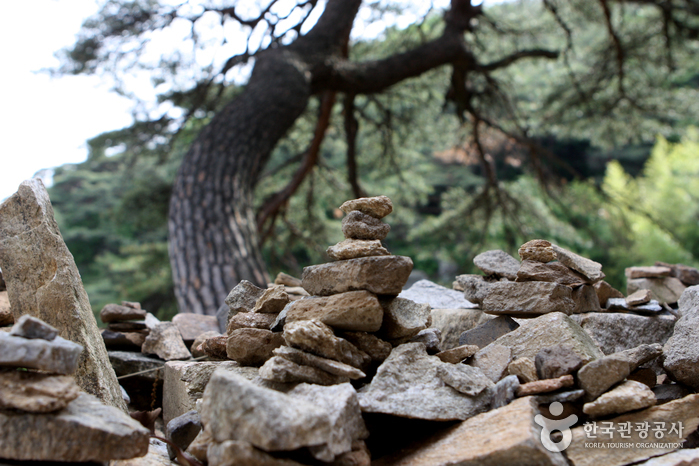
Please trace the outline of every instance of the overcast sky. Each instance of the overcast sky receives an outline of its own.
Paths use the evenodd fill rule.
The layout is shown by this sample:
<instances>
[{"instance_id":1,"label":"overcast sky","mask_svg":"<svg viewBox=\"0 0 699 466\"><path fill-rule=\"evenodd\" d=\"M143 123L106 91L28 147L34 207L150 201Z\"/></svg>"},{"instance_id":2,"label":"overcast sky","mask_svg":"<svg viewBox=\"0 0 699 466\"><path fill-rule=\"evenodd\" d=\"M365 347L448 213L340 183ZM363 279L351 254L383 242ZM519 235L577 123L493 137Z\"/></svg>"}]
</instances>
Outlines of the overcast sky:
<instances>
[{"instance_id":1,"label":"overcast sky","mask_svg":"<svg viewBox=\"0 0 699 466\"><path fill-rule=\"evenodd\" d=\"M0 200L14 193L20 183L42 169L85 160L87 153L85 141L105 131L128 126L131 121L131 102L115 94L97 77L74 76L52 79L45 73L35 73L40 69L54 66L59 62L52 56L56 50L72 44L83 20L97 11L96 0L24 0L2 2L3 25L0 29L2 72L0 79L3 88L2 107L0 114Z\"/></svg>"},{"instance_id":2,"label":"overcast sky","mask_svg":"<svg viewBox=\"0 0 699 466\"><path fill-rule=\"evenodd\" d=\"M32 177L40 170L54 167L67 163L83 162L87 155L86 140L106 131L122 128L131 124L133 103L111 91L107 81L95 76L67 76L53 79L39 70L56 66L58 62L54 55L57 50L73 44L83 20L98 11L98 0L23 0L2 2L3 25L0 30L2 73L0 80L3 92L0 116L0 201L14 193L21 182ZM446 0L436 0L436 4L447 4Z\"/></svg>"}]
</instances>

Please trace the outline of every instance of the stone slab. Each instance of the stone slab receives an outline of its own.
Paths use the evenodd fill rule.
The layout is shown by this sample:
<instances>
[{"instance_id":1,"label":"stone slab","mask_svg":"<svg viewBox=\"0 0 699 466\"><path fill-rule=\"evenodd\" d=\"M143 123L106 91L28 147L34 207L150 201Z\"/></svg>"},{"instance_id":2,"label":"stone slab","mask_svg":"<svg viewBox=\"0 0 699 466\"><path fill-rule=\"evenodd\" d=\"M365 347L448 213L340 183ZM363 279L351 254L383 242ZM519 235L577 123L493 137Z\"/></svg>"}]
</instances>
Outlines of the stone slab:
<instances>
[{"instance_id":1,"label":"stone slab","mask_svg":"<svg viewBox=\"0 0 699 466\"><path fill-rule=\"evenodd\" d=\"M376 256L352 259L305 267L302 278L303 288L311 295L325 296L350 291L366 290L376 294L398 295L407 281L413 266L412 260L408 257L390 255L392 256Z\"/></svg>"}]
</instances>

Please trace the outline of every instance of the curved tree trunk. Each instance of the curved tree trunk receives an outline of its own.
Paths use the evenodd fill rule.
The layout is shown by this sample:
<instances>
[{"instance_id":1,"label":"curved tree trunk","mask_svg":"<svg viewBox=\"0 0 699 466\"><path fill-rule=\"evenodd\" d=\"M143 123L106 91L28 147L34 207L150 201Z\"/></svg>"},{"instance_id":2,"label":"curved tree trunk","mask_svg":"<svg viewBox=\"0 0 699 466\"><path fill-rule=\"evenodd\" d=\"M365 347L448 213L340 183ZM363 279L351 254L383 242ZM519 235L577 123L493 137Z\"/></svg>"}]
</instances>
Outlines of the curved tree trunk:
<instances>
[{"instance_id":1,"label":"curved tree trunk","mask_svg":"<svg viewBox=\"0 0 699 466\"><path fill-rule=\"evenodd\" d=\"M325 12L313 30L290 46L269 50L259 56L248 84L243 92L226 106L202 131L184 158L176 178L170 203L169 222L169 249L176 295L181 312L192 312L200 314L214 314L230 290L243 278L263 287L268 280L260 252L252 199L255 184L273 149L305 108L312 93L311 84L312 70L340 48L342 37L347 35L359 5L359 0L330 1Z\"/></svg>"},{"instance_id":2,"label":"curved tree trunk","mask_svg":"<svg viewBox=\"0 0 699 466\"><path fill-rule=\"evenodd\" d=\"M445 64L451 64L460 69L470 69L488 72L526 57L557 57L556 53L538 49L522 51L488 65L479 64L464 42L463 33L480 12L480 7L471 5L471 0L451 0L451 8L445 16L444 33L438 38L381 60L356 63L344 59L342 53L362 0L328 0L320 19L310 31L290 45L268 50L259 55L249 82L243 92L225 107L199 135L185 157L177 175L170 204L169 221L169 248L176 294L181 312L214 314L230 290L243 278L262 286L268 281L260 252L252 199L255 184L273 149L305 108L311 95L326 91L340 92L351 95L379 92L403 80Z\"/></svg>"}]
</instances>

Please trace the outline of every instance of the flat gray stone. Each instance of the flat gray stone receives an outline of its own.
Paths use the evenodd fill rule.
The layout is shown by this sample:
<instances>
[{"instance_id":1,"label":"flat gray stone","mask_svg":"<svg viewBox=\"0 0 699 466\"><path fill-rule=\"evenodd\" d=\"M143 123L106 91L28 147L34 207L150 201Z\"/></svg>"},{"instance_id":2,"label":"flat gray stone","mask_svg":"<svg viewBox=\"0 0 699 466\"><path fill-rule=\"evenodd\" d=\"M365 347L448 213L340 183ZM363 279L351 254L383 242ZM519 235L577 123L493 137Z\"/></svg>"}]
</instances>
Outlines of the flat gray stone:
<instances>
[{"instance_id":1,"label":"flat gray stone","mask_svg":"<svg viewBox=\"0 0 699 466\"><path fill-rule=\"evenodd\" d=\"M167 438L183 451L185 451L202 429L201 421L199 413L195 410L191 410L169 421L166 425L166 429L165 433ZM169 445L167 445L168 453L170 459L175 459L176 455L175 450Z\"/></svg>"},{"instance_id":2,"label":"flat gray stone","mask_svg":"<svg viewBox=\"0 0 699 466\"><path fill-rule=\"evenodd\" d=\"M145 456L148 450L150 432L138 422L116 408L105 405L93 396L83 393L68 404L66 408L54 413L15 413L0 411L0 457L6 459L44 461L82 462L89 461L105 461Z\"/></svg>"},{"instance_id":3,"label":"flat gray stone","mask_svg":"<svg viewBox=\"0 0 699 466\"><path fill-rule=\"evenodd\" d=\"M645 344L659 343L664 344L672 334L676 318L672 316L644 316L632 314L604 312L606 313L593 313L573 315L571 319L578 323L599 347L604 354L612 354Z\"/></svg>"},{"instance_id":4,"label":"flat gray stone","mask_svg":"<svg viewBox=\"0 0 699 466\"><path fill-rule=\"evenodd\" d=\"M584 284L588 284L589 280L581 274L558 262L544 263L532 260L523 260L517 272L516 282L538 281L555 283L572 287L576 287Z\"/></svg>"},{"instance_id":5,"label":"flat gray stone","mask_svg":"<svg viewBox=\"0 0 699 466\"><path fill-rule=\"evenodd\" d=\"M479 269L489 276L494 275L500 277L504 277L514 281L517 277L517 272L520 265L519 261L507 253L501 250L492 250L481 253L474 257L473 262Z\"/></svg>"},{"instance_id":6,"label":"flat gray stone","mask_svg":"<svg viewBox=\"0 0 699 466\"><path fill-rule=\"evenodd\" d=\"M494 387L494 383L478 368L463 364L452 364L449 366L438 366L437 371L437 376L446 384L461 393L471 396L477 396L485 390Z\"/></svg>"},{"instance_id":7,"label":"flat gray stone","mask_svg":"<svg viewBox=\"0 0 699 466\"><path fill-rule=\"evenodd\" d=\"M463 296L465 300L475 304L480 305L489 292L493 284L498 282L497 280L489 279L481 275L471 274L458 275L453 283L454 290L463 291Z\"/></svg>"},{"instance_id":8,"label":"flat gray stone","mask_svg":"<svg viewBox=\"0 0 699 466\"><path fill-rule=\"evenodd\" d=\"M608 299L613 298L624 298L624 294L614 288L604 280L600 280L593 285L597 294L599 303L600 303L601 307L606 308Z\"/></svg>"},{"instance_id":9,"label":"flat gray stone","mask_svg":"<svg viewBox=\"0 0 699 466\"><path fill-rule=\"evenodd\" d=\"M340 384L350 381L349 377L345 375L339 375L333 374L317 367L298 363L281 356L272 356L260 369L259 374L262 379L269 382L290 384L293 383L308 383L322 385L331 385Z\"/></svg>"},{"instance_id":10,"label":"flat gray stone","mask_svg":"<svg viewBox=\"0 0 699 466\"><path fill-rule=\"evenodd\" d=\"M311 295L325 296L350 291L366 290L375 294L398 295L406 282L413 267L412 261L409 257L389 255L391 256L375 256L352 259L305 267L302 278L303 288Z\"/></svg>"},{"instance_id":11,"label":"flat gray stone","mask_svg":"<svg viewBox=\"0 0 699 466\"><path fill-rule=\"evenodd\" d=\"M380 240L367 240L345 239L345 240L327 248L326 253L332 260L344 260L362 257L377 256L390 255L389 251L383 247Z\"/></svg>"},{"instance_id":12,"label":"flat gray stone","mask_svg":"<svg viewBox=\"0 0 699 466\"><path fill-rule=\"evenodd\" d=\"M517 376L513 375L508 375L497 382L491 390L492 396L490 409L497 409L507 405L513 401L517 396L517 391L521 385Z\"/></svg>"},{"instance_id":13,"label":"flat gray stone","mask_svg":"<svg viewBox=\"0 0 699 466\"><path fill-rule=\"evenodd\" d=\"M433 309L471 309L479 307L464 298L463 294L434 283L428 280L419 280L406 290L400 291L399 298L409 299L418 303L428 304Z\"/></svg>"},{"instance_id":14,"label":"flat gray stone","mask_svg":"<svg viewBox=\"0 0 699 466\"><path fill-rule=\"evenodd\" d=\"M278 315L266 313L241 312L233 316L228 322L228 326L225 332L229 334L238 329L247 328L252 328L269 330L277 319Z\"/></svg>"},{"instance_id":15,"label":"flat gray stone","mask_svg":"<svg viewBox=\"0 0 699 466\"><path fill-rule=\"evenodd\" d=\"M552 244L557 260L564 265L580 273L587 278L593 283L603 279L605 275L602 271L602 265L596 262L553 244Z\"/></svg>"},{"instance_id":16,"label":"flat gray stone","mask_svg":"<svg viewBox=\"0 0 699 466\"><path fill-rule=\"evenodd\" d=\"M512 359L512 351L510 347L495 344L491 344L476 353L470 361L470 365L480 368L487 377L494 382L497 382L507 374L507 369Z\"/></svg>"},{"instance_id":17,"label":"flat gray stone","mask_svg":"<svg viewBox=\"0 0 699 466\"><path fill-rule=\"evenodd\" d=\"M317 356L298 349L286 346L282 346L274 350L274 355L282 357L297 364L309 366L322 370L331 374L352 379L360 379L366 377L364 373L355 367L330 359Z\"/></svg>"},{"instance_id":18,"label":"flat gray stone","mask_svg":"<svg viewBox=\"0 0 699 466\"><path fill-rule=\"evenodd\" d=\"M100 312L100 320L105 323L120 322L134 320L141 320L145 319L147 313L145 310L128 306L116 304L106 304Z\"/></svg>"},{"instance_id":19,"label":"flat gray stone","mask_svg":"<svg viewBox=\"0 0 699 466\"><path fill-rule=\"evenodd\" d=\"M107 353L75 262L60 233L48 194L40 179L36 178L22 183L17 192L0 205L0 262L15 320L26 314L36 317L57 329L61 337L81 345L84 349L75 374L78 385L87 392L96 396L107 404L126 411L126 407L114 372L109 364Z\"/></svg>"},{"instance_id":20,"label":"flat gray stone","mask_svg":"<svg viewBox=\"0 0 699 466\"><path fill-rule=\"evenodd\" d=\"M669 267L671 270L671 276L680 279L681 282L687 286L699 285L699 270L696 268L687 266L683 264L669 264L661 262L656 262L655 265Z\"/></svg>"},{"instance_id":21,"label":"flat gray stone","mask_svg":"<svg viewBox=\"0 0 699 466\"><path fill-rule=\"evenodd\" d=\"M31 368L58 374L75 374L84 348L80 345L57 336L51 341L39 339L27 339L0 332L0 366Z\"/></svg>"},{"instance_id":22,"label":"flat gray stone","mask_svg":"<svg viewBox=\"0 0 699 466\"><path fill-rule=\"evenodd\" d=\"M272 285L263 292L263 293L257 300L251 312L256 313L263 313L278 314L290 301L288 294L287 294L283 285Z\"/></svg>"},{"instance_id":23,"label":"flat gray stone","mask_svg":"<svg viewBox=\"0 0 699 466\"><path fill-rule=\"evenodd\" d=\"M500 282L491 287L490 292L483 301L482 306L485 313L500 315L504 314L514 316L534 316L554 312L562 312L569 315L577 308L572 295L572 291L569 287L548 282Z\"/></svg>"},{"instance_id":24,"label":"flat gray stone","mask_svg":"<svg viewBox=\"0 0 699 466\"><path fill-rule=\"evenodd\" d=\"M659 278L663 277L670 276L672 270L670 267L660 266L636 266L632 267L625 268L625 275L627 279L646 278Z\"/></svg>"},{"instance_id":25,"label":"flat gray stone","mask_svg":"<svg viewBox=\"0 0 699 466\"><path fill-rule=\"evenodd\" d=\"M660 385L657 385L651 389L654 392L657 404L663 404L678 399L682 398L692 393L690 389L683 385L679 384L664 384Z\"/></svg>"},{"instance_id":26,"label":"flat gray stone","mask_svg":"<svg viewBox=\"0 0 699 466\"><path fill-rule=\"evenodd\" d=\"M608 298L606 306L609 311L628 311L646 315L652 315L661 313L664 309L662 308L657 300L651 300L649 303L640 305L630 305L625 298Z\"/></svg>"},{"instance_id":27,"label":"flat gray stone","mask_svg":"<svg viewBox=\"0 0 699 466\"><path fill-rule=\"evenodd\" d=\"M464 420L488 409L490 398L489 392L475 397L470 397L461 393L444 383L437 375L437 368L452 365L441 361L437 357L428 355L422 343L406 343L395 348L390 355L378 369L371 383L359 390L359 402L363 412L383 413L401 417L431 420Z\"/></svg>"},{"instance_id":28,"label":"flat gray stone","mask_svg":"<svg viewBox=\"0 0 699 466\"><path fill-rule=\"evenodd\" d=\"M656 404L656 399L653 391L644 384L633 380L628 380L609 391L603 394L594 401L583 406L583 412L588 415L594 418L601 417L613 414L620 414L649 407Z\"/></svg>"},{"instance_id":29,"label":"flat gray stone","mask_svg":"<svg viewBox=\"0 0 699 466\"><path fill-rule=\"evenodd\" d=\"M410 339L409 343L421 343L425 345L428 354L436 354L443 350L440 345L441 337L441 332L436 328L431 327L420 331L417 335Z\"/></svg>"},{"instance_id":30,"label":"flat gray stone","mask_svg":"<svg viewBox=\"0 0 699 466\"><path fill-rule=\"evenodd\" d=\"M497 344L511 348L513 358L526 357L534 358L541 348L552 346L559 344L570 346L573 350L586 363L604 356L595 343L585 331L571 318L560 312L554 312L523 322L520 327L495 340L492 344ZM481 350L486 350L487 346Z\"/></svg>"}]
</instances>

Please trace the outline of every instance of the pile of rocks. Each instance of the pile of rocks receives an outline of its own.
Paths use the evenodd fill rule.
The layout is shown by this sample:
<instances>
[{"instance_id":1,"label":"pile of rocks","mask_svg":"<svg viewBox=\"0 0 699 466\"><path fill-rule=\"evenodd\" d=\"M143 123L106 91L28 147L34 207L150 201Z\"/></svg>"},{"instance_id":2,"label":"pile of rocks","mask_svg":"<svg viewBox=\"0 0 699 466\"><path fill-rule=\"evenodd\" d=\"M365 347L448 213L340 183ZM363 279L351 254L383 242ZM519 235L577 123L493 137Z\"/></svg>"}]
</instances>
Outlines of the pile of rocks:
<instances>
[{"instance_id":1,"label":"pile of rocks","mask_svg":"<svg viewBox=\"0 0 699 466\"><path fill-rule=\"evenodd\" d=\"M34 317L26 315L20 317L9 333L0 332L0 442L0 458L19 460L76 462L87 461L105 461L146 455L149 443L149 432L119 409L105 405L93 396L82 392L71 375L76 371L83 347L59 336L57 329Z\"/></svg>"},{"instance_id":2,"label":"pile of rocks","mask_svg":"<svg viewBox=\"0 0 699 466\"><path fill-rule=\"evenodd\" d=\"M641 290L649 290L651 298L661 303L672 305L676 304L687 286L699 285L699 270L682 264L669 264L661 262L656 262L655 266L635 267L630 267L625 270L625 274L627 279L627 294L631 295Z\"/></svg>"}]
</instances>

